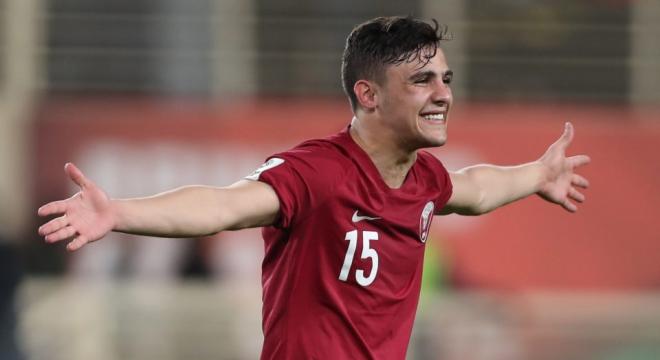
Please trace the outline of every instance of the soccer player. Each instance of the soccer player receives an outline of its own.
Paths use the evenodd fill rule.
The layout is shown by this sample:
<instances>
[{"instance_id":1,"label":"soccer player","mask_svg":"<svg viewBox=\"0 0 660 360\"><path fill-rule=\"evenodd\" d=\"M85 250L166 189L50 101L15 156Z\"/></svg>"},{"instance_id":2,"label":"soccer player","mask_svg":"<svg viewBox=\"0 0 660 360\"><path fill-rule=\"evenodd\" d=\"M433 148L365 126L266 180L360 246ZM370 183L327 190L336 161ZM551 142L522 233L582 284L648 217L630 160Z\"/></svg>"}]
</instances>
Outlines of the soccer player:
<instances>
[{"instance_id":1,"label":"soccer player","mask_svg":"<svg viewBox=\"0 0 660 360\"><path fill-rule=\"evenodd\" d=\"M262 266L264 343L262 359L405 359L419 295L424 248L433 214L482 214L535 193L573 213L585 198L578 188L587 188L588 181L573 171L590 160L586 155L568 157L564 154L573 137L573 126L568 122L562 135L538 160L516 166L477 165L449 173L437 158L420 149L444 145L453 98L450 88L452 74L439 43L446 37L446 29L407 17L379 17L356 27L348 37L342 61L342 80L355 116L345 130L326 138L308 141L269 158L266 163L244 179L226 187L187 186L146 198L111 199L71 163L65 166L66 173L81 189L71 198L46 204L38 210L40 216L61 214L38 229L48 243L71 239L66 248L72 252L112 231L168 237L192 237L251 227L264 227L265 255Z\"/></svg>"}]
</instances>

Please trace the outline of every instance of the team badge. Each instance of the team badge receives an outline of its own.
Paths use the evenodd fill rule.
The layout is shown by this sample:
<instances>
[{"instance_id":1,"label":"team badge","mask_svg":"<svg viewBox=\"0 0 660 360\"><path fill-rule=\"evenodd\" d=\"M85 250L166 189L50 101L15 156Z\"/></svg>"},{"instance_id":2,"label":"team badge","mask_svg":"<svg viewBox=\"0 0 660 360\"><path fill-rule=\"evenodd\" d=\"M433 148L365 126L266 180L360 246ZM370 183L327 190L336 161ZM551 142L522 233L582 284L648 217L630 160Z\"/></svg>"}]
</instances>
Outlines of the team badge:
<instances>
[{"instance_id":1,"label":"team badge","mask_svg":"<svg viewBox=\"0 0 660 360\"><path fill-rule=\"evenodd\" d=\"M429 232L431 223L434 213L434 205L433 201L429 201L425 206L421 214L420 221L420 228L419 233L421 242L424 243L426 242Z\"/></svg>"},{"instance_id":2,"label":"team badge","mask_svg":"<svg viewBox=\"0 0 660 360\"><path fill-rule=\"evenodd\" d=\"M252 173L244 178L250 180L255 180L255 181L259 179L260 174L267 170L271 169L284 163L284 159L274 157L274 158L269 159L266 163L263 164Z\"/></svg>"}]
</instances>

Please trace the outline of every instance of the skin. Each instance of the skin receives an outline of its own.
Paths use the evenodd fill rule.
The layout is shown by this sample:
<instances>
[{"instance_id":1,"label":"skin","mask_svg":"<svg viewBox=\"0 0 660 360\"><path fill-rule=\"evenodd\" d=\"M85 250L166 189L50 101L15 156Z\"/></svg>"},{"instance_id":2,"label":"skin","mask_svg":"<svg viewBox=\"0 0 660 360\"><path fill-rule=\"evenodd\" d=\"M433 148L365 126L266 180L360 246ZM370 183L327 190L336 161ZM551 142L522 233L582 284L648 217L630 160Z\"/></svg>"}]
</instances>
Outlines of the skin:
<instances>
[{"instance_id":1,"label":"skin","mask_svg":"<svg viewBox=\"0 0 660 360\"><path fill-rule=\"evenodd\" d=\"M400 187L408 171L416 159L416 151L421 148L440 146L447 141L447 122L453 99L450 87L452 73L447 65L443 51L439 48L434 57L425 64L418 61L406 62L386 68L383 85L374 81L362 80L355 83L354 90L360 105L352 122L351 135L355 140L370 156L386 182L392 188ZM443 114L444 121L428 120L421 116L428 114Z\"/></svg>"},{"instance_id":2,"label":"skin","mask_svg":"<svg viewBox=\"0 0 660 360\"><path fill-rule=\"evenodd\" d=\"M80 187L80 191L69 199L51 202L38 209L39 216L58 216L40 227L38 232L49 243L68 241L67 250L74 251L89 243L100 239L111 231L167 237L190 237L207 235L222 231L270 225L276 220L279 212L279 200L274 190L267 184L256 181L241 180L228 187L188 186L145 198L127 199L112 199L71 163L64 165L67 176ZM442 50L438 49L434 57L426 64L416 61L387 66L382 83L364 79L357 81L353 87L359 103L353 119L350 134L371 158L385 181L392 188L400 187L416 158L416 151L421 148L440 146L446 142L448 121L453 99L450 87L451 73ZM534 194L571 212L577 211L577 203L583 202L585 197L578 189L588 187L588 180L574 172L591 160L585 155L566 157L566 151L572 140L574 132L571 123L566 123L563 133L538 160L515 166L476 165L450 173L454 193L439 214L457 213L467 215L483 214L509 203ZM431 113L444 115L444 121L430 121L422 116Z\"/></svg>"},{"instance_id":3,"label":"skin","mask_svg":"<svg viewBox=\"0 0 660 360\"><path fill-rule=\"evenodd\" d=\"M400 187L416 158L416 151L421 148L441 146L446 142L448 121L453 99L450 86L452 74L442 50L438 49L434 57L427 62L414 61L388 66L385 71L385 81L381 84L375 81L361 80L355 83L354 90L360 105L352 122L351 135L360 146L369 154L384 180L392 188ZM566 157L565 153L573 138L574 131L571 123L566 123L564 133L538 160L525 164L507 167L490 165L476 165L450 173L453 186L453 193L447 205L440 210L440 214L458 213L464 215L479 215L535 193L546 200L560 205L569 212L578 211L575 202L583 202L586 198L577 188L588 188L588 180L575 173L575 169L590 162L589 156L584 155ZM442 113L445 121L429 121L421 116L430 113Z\"/></svg>"}]
</instances>

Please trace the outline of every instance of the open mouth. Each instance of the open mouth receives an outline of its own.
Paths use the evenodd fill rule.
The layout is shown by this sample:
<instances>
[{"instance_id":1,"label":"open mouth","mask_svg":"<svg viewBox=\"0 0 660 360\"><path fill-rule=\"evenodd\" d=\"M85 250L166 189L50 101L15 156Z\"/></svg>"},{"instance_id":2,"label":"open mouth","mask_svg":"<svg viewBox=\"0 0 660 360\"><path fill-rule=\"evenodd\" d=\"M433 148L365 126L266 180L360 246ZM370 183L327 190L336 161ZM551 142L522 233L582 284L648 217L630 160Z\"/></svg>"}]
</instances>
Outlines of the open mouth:
<instances>
[{"instance_id":1,"label":"open mouth","mask_svg":"<svg viewBox=\"0 0 660 360\"><path fill-rule=\"evenodd\" d=\"M437 114L431 114L423 115L422 117L427 120L432 121L444 121L445 118L443 113L439 113Z\"/></svg>"},{"instance_id":2,"label":"open mouth","mask_svg":"<svg viewBox=\"0 0 660 360\"><path fill-rule=\"evenodd\" d=\"M424 113L419 115L425 120L432 123L442 124L446 123L445 122L446 117L444 112L436 112L432 113Z\"/></svg>"}]
</instances>

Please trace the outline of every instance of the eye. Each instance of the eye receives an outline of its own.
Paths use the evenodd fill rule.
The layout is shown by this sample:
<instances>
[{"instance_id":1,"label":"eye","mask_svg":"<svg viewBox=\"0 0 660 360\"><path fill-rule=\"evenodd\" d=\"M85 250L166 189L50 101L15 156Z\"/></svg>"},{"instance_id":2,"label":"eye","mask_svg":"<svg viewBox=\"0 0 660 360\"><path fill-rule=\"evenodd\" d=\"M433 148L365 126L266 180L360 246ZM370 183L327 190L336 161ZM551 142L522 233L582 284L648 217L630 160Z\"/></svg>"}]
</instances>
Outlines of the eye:
<instances>
[{"instance_id":1,"label":"eye","mask_svg":"<svg viewBox=\"0 0 660 360\"><path fill-rule=\"evenodd\" d=\"M427 76L423 76L425 77L416 78L414 81L415 84L425 84L429 82L429 77Z\"/></svg>"},{"instance_id":2,"label":"eye","mask_svg":"<svg viewBox=\"0 0 660 360\"><path fill-rule=\"evenodd\" d=\"M453 78L453 73L451 72L449 72L445 74L442 79L443 83L448 84L450 84L451 83Z\"/></svg>"}]
</instances>

